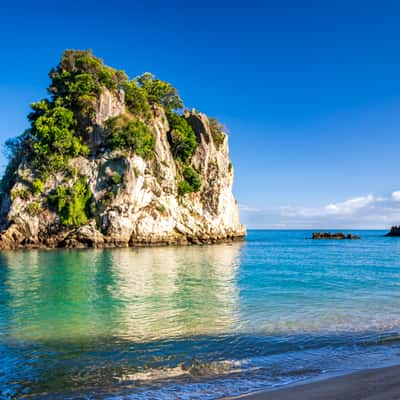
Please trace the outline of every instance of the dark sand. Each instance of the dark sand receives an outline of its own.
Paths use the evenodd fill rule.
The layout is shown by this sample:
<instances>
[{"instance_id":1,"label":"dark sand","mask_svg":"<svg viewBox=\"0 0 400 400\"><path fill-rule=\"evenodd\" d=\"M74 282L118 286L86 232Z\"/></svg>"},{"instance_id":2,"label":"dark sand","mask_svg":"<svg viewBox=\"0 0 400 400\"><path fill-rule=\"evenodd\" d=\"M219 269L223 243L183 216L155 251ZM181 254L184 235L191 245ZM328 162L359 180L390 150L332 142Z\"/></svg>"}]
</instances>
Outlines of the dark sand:
<instances>
[{"instance_id":1,"label":"dark sand","mask_svg":"<svg viewBox=\"0 0 400 400\"><path fill-rule=\"evenodd\" d=\"M304 384L276 390L237 397L234 399L253 400L362 400L400 400L400 366L366 370L348 375L317 381L312 383Z\"/></svg>"}]
</instances>

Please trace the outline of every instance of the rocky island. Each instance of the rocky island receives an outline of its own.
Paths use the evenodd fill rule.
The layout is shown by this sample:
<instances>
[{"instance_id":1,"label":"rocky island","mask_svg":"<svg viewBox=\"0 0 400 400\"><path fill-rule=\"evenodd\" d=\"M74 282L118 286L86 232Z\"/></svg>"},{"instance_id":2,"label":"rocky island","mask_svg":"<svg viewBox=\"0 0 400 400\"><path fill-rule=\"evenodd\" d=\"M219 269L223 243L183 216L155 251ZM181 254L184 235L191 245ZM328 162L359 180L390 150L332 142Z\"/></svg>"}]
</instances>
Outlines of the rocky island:
<instances>
[{"instance_id":1,"label":"rocky island","mask_svg":"<svg viewBox=\"0 0 400 400\"><path fill-rule=\"evenodd\" d=\"M384 235L387 237L400 237L400 226L392 226L390 230L387 234Z\"/></svg>"},{"instance_id":2,"label":"rocky island","mask_svg":"<svg viewBox=\"0 0 400 400\"><path fill-rule=\"evenodd\" d=\"M323 233L318 232L314 232L313 234L312 232L312 239L317 240L325 239L342 240L346 239L349 240L356 240L360 239L360 236L351 234L347 234L340 232L333 232L335 233L327 232L321 232Z\"/></svg>"},{"instance_id":3,"label":"rocky island","mask_svg":"<svg viewBox=\"0 0 400 400\"><path fill-rule=\"evenodd\" d=\"M182 101L175 87L148 72L130 81L125 73L107 66L89 51L66 50L56 68L50 71L49 97L31 105L33 111L29 114L30 128L17 138L6 142L9 152L9 162L1 182L0 237L0 249L72 247L113 247L147 245L212 243L244 238L245 228L240 223L237 203L232 193L233 169L229 156L227 132L218 121L194 110L184 110Z\"/></svg>"}]
</instances>

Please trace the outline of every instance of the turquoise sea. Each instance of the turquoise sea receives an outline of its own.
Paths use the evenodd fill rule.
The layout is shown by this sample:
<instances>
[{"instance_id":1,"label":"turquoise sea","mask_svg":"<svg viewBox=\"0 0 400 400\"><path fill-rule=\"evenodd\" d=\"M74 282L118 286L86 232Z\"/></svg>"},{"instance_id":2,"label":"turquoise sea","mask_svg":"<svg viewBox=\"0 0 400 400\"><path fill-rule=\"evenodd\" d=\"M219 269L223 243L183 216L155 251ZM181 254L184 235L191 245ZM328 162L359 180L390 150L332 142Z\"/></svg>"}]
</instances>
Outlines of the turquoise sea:
<instances>
[{"instance_id":1,"label":"turquoise sea","mask_svg":"<svg viewBox=\"0 0 400 400\"><path fill-rule=\"evenodd\" d=\"M100 250L17 251L0 253L0 399L214 399L360 369L400 363L400 239L383 237L384 231L351 231L362 236L360 241L311 241L311 231L249 231L246 242L228 245Z\"/></svg>"}]
</instances>

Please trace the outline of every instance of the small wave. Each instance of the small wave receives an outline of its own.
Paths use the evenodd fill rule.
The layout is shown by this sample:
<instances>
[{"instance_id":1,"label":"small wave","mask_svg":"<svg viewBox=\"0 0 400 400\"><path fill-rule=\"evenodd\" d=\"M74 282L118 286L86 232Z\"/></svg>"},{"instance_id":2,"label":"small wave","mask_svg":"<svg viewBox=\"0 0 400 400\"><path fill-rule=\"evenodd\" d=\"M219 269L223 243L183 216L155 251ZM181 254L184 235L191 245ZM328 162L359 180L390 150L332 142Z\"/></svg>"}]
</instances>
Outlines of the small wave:
<instances>
[{"instance_id":1,"label":"small wave","mask_svg":"<svg viewBox=\"0 0 400 400\"><path fill-rule=\"evenodd\" d=\"M154 368L130 374L124 374L113 378L119 383L134 382L145 382L162 380L186 376L197 377L209 377L230 374L242 372L241 361L224 360L223 361L203 362L195 361L190 365L179 365L175 367L163 368Z\"/></svg>"}]
</instances>

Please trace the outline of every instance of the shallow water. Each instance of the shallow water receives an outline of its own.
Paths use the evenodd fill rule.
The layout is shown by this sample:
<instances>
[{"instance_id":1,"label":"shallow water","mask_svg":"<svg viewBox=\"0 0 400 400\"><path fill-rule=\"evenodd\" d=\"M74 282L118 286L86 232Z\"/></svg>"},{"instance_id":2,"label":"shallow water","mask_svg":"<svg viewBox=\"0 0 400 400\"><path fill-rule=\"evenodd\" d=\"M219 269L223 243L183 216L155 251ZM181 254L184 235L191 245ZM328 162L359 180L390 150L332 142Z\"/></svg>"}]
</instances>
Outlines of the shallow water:
<instances>
[{"instance_id":1,"label":"shallow water","mask_svg":"<svg viewBox=\"0 0 400 400\"><path fill-rule=\"evenodd\" d=\"M364 368L400 363L400 239L386 238L381 231L360 231L360 241L311 241L311 231L250 231L246 243L197 247L68 251L69 250L0 252L0 392L3 399L28 396L32 398L195 399L213 399L272 387L300 380Z\"/></svg>"}]
</instances>

